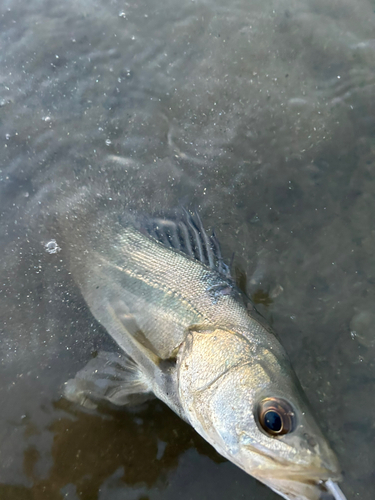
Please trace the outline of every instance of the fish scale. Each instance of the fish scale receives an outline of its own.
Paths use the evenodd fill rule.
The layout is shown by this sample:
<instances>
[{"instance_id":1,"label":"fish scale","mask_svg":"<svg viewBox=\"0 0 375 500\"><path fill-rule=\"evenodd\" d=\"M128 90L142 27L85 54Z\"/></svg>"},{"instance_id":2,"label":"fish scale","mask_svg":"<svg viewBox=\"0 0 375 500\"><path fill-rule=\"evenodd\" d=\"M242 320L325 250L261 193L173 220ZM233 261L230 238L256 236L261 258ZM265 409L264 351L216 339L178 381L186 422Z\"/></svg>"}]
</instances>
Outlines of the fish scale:
<instances>
[{"instance_id":1,"label":"fish scale","mask_svg":"<svg viewBox=\"0 0 375 500\"><path fill-rule=\"evenodd\" d=\"M193 310L206 323L213 324L217 322L222 324L242 326L249 330L249 316L245 307L239 290L231 283L225 282L226 278L196 260L186 258L184 254L167 248L161 244L148 238L128 227L120 240L123 245L122 249L126 252L123 256L126 261L131 263L130 268L136 268L139 275L139 279L145 282L152 276L152 281L149 285L170 293L177 299L178 306L182 300L185 306ZM224 281L233 291L230 295L217 295L214 300L210 290L218 286L223 286ZM253 331L248 331L248 335L253 334L255 342L259 324L254 322ZM137 251L132 251L132 243L137 247Z\"/></svg>"}]
</instances>

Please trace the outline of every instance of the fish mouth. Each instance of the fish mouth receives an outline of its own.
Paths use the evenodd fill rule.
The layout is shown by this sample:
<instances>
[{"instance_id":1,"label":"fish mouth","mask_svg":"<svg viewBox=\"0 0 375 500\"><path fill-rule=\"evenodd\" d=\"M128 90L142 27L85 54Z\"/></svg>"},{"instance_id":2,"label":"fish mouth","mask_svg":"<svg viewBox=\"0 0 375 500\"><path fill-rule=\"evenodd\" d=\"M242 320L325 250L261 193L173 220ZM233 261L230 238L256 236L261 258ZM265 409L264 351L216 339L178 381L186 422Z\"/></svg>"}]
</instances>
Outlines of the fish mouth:
<instances>
[{"instance_id":1,"label":"fish mouth","mask_svg":"<svg viewBox=\"0 0 375 500\"><path fill-rule=\"evenodd\" d=\"M257 467L243 467L243 463L235 462L247 472L287 500L347 500L337 483L341 478L339 466L336 458L333 453L327 453L310 461L310 463L302 465L288 461L276 456L271 456L265 451L247 444L247 448L250 449L263 458L263 464Z\"/></svg>"},{"instance_id":2,"label":"fish mouth","mask_svg":"<svg viewBox=\"0 0 375 500\"><path fill-rule=\"evenodd\" d=\"M325 480L315 480L311 478L304 478L296 476L272 477L273 476L268 477L264 474L254 476L281 496L287 500L347 500L337 483L333 479L329 478Z\"/></svg>"},{"instance_id":3,"label":"fish mouth","mask_svg":"<svg viewBox=\"0 0 375 500\"><path fill-rule=\"evenodd\" d=\"M280 467L275 467L275 463L270 467L254 469L250 472L254 477L265 484L281 496L287 500L347 500L336 482L341 480L341 476L336 467L335 463L329 464L332 466L328 468L318 463L309 467L302 467L295 465L285 463Z\"/></svg>"}]
</instances>

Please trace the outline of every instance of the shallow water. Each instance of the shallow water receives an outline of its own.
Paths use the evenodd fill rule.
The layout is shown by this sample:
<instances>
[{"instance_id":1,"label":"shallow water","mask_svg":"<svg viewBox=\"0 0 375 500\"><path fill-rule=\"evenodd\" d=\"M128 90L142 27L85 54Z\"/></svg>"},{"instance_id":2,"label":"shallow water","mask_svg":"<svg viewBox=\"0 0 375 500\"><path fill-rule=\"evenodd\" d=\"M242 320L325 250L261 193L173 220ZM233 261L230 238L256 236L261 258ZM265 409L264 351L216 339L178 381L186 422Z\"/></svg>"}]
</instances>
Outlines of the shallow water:
<instances>
[{"instance_id":1,"label":"shallow water","mask_svg":"<svg viewBox=\"0 0 375 500\"><path fill-rule=\"evenodd\" d=\"M143 213L161 212L183 204L198 207L207 228L215 227L228 260L235 251L234 268L239 281L255 299L280 336L319 419L339 457L346 478L342 487L349 498L373 499L375 458L374 397L375 358L374 311L375 270L373 217L375 205L375 3L365 0L334 2L299 0L216 2L170 0L133 2L18 0L3 0L0 5L0 211L1 215L0 304L0 499L71 499L90 500L196 498L278 499L277 495L220 457L190 428L161 403L153 401L138 409L121 411L105 408L92 413L72 406L61 397L61 385L82 367L97 349L116 348L89 311L69 271L67 248L73 242L60 231L66 217L76 217L78 230L81 210L94 213L99 202L112 211L135 209Z\"/></svg>"}]
</instances>

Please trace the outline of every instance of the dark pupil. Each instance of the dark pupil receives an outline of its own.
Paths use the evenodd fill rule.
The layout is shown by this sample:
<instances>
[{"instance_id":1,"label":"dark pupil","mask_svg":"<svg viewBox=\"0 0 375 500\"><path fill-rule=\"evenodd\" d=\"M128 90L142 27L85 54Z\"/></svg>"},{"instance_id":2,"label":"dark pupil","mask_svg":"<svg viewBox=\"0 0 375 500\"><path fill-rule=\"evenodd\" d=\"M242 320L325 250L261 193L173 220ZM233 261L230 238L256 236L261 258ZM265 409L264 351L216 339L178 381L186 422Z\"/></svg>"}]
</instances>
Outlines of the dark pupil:
<instances>
[{"instance_id":1,"label":"dark pupil","mask_svg":"<svg viewBox=\"0 0 375 500\"><path fill-rule=\"evenodd\" d=\"M282 421L279 414L275 411L270 410L272 411L267 412L264 419L265 424L267 428L274 432L279 432L282 428Z\"/></svg>"}]
</instances>

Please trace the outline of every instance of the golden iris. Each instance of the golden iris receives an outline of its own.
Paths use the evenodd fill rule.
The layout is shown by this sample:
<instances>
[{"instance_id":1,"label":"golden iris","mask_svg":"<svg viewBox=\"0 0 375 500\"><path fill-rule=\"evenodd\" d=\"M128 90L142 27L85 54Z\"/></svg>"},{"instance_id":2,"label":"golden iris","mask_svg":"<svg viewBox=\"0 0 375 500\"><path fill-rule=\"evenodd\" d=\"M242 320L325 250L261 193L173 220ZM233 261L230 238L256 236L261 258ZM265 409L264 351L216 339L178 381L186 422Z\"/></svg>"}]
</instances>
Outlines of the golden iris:
<instances>
[{"instance_id":1,"label":"golden iris","mask_svg":"<svg viewBox=\"0 0 375 500\"><path fill-rule=\"evenodd\" d=\"M261 427L266 433L272 436L277 436L289 433L295 428L295 414L291 405L284 399L273 397L269 397L261 401L258 407L258 419Z\"/></svg>"}]
</instances>

